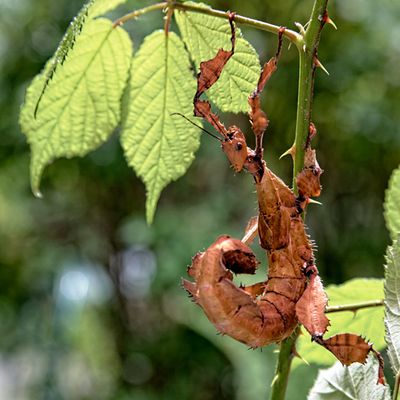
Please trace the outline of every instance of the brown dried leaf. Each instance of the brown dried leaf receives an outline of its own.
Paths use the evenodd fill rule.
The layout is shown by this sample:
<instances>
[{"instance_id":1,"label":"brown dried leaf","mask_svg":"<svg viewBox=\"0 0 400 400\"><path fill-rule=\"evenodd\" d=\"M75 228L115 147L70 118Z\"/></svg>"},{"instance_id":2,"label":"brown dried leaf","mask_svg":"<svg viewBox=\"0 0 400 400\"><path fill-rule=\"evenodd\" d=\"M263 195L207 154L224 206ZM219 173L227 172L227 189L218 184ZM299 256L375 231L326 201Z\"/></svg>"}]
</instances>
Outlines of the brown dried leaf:
<instances>
[{"instance_id":1,"label":"brown dried leaf","mask_svg":"<svg viewBox=\"0 0 400 400\"><path fill-rule=\"evenodd\" d=\"M329 325L329 321L325 314L324 314L327 303L327 297L323 287L322 283L318 274L312 274L306 289L296 305L296 314L299 321L307 330L312 336L322 336L326 331Z\"/></svg>"}]
</instances>

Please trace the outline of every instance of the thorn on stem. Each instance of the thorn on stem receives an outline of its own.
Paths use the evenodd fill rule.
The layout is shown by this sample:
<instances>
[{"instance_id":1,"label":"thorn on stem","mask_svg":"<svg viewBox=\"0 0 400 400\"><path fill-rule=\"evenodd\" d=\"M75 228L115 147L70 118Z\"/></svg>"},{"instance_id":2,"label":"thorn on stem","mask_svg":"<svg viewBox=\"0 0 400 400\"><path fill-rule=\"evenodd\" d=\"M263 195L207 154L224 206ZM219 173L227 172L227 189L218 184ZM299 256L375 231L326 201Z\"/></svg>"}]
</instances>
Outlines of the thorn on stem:
<instances>
[{"instance_id":1,"label":"thorn on stem","mask_svg":"<svg viewBox=\"0 0 400 400\"><path fill-rule=\"evenodd\" d=\"M296 153L296 149L295 145L293 145L279 157L279 160L288 155L289 155L293 158L292 159L294 158Z\"/></svg>"},{"instance_id":2,"label":"thorn on stem","mask_svg":"<svg viewBox=\"0 0 400 400\"><path fill-rule=\"evenodd\" d=\"M335 23L334 22L329 16L327 12L325 12L324 17L323 15L322 21L325 25L326 23L332 26L336 30L338 29Z\"/></svg>"},{"instance_id":3,"label":"thorn on stem","mask_svg":"<svg viewBox=\"0 0 400 400\"><path fill-rule=\"evenodd\" d=\"M272 388L278 379L279 377L279 374L276 374L273 379L271 383L271 386Z\"/></svg>"},{"instance_id":4,"label":"thorn on stem","mask_svg":"<svg viewBox=\"0 0 400 400\"><path fill-rule=\"evenodd\" d=\"M314 57L314 63L315 67L321 68L328 76L330 75L328 71L319 60L317 57Z\"/></svg>"},{"instance_id":5,"label":"thorn on stem","mask_svg":"<svg viewBox=\"0 0 400 400\"><path fill-rule=\"evenodd\" d=\"M291 352L294 357L298 358L302 361L308 366L310 365L308 361L303 358L297 351L297 350L294 345Z\"/></svg>"}]
</instances>

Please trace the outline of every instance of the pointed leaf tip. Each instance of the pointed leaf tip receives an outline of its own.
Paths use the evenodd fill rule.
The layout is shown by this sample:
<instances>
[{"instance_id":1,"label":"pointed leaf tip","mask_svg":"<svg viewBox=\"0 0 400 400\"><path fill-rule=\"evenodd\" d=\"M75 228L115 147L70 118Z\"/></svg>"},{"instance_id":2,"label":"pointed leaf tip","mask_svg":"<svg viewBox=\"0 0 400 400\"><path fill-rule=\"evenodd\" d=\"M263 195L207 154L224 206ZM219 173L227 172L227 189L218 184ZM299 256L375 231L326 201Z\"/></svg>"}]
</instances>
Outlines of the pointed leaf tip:
<instances>
[{"instance_id":1,"label":"pointed leaf tip","mask_svg":"<svg viewBox=\"0 0 400 400\"><path fill-rule=\"evenodd\" d=\"M36 189L34 189L33 192L34 196L39 199L42 199L43 197L43 196L40 190Z\"/></svg>"}]
</instances>

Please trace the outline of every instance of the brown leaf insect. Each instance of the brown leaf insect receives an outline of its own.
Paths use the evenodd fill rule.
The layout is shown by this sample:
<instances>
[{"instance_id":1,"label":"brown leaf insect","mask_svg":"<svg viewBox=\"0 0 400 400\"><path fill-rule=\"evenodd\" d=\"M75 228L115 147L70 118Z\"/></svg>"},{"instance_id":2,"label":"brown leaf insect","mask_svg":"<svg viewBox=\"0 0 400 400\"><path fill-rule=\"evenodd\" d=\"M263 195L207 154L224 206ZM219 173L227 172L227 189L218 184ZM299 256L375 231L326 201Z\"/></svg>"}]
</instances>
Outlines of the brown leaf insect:
<instances>
[{"instance_id":1,"label":"brown leaf insect","mask_svg":"<svg viewBox=\"0 0 400 400\"><path fill-rule=\"evenodd\" d=\"M204 251L194 256L188 272L193 281L183 280L183 286L219 331L253 348L280 342L291 335L298 324L302 324L315 342L332 352L341 363L348 365L354 362L364 363L369 352L373 352L379 360L380 368L378 382L383 383L383 362L380 354L373 349L372 345L356 334L342 333L324 340L329 324L325 312L328 300L316 267L312 245L305 229L305 225L301 215L312 197L320 196L320 177L323 171L318 164L315 151L311 147L311 139L316 133L315 125L311 124L309 136L305 146L304 168L296 178L298 192L297 196L284 182L269 169L263 158L263 136L269 122L266 113L261 109L260 95L266 84L277 68L281 50L284 27L280 31L277 53L263 67L257 86L248 99L250 108L249 117L255 137L255 149L248 148L244 133L235 125L226 128L217 115L211 111L210 102L199 99L219 78L226 64L234 54L236 40L234 23L235 13L229 13L231 32L231 51L220 49L215 57L201 63L197 81L197 91L194 97L194 115L203 118L213 126L220 136L221 147L235 171L247 170L254 178L258 202L258 216L250 220L243 240L235 239L225 235L219 237ZM233 283L233 274L245 273L254 274L259 263L248 245L258 233L260 246L267 252L269 268L267 280L251 286L239 287Z\"/></svg>"}]
</instances>

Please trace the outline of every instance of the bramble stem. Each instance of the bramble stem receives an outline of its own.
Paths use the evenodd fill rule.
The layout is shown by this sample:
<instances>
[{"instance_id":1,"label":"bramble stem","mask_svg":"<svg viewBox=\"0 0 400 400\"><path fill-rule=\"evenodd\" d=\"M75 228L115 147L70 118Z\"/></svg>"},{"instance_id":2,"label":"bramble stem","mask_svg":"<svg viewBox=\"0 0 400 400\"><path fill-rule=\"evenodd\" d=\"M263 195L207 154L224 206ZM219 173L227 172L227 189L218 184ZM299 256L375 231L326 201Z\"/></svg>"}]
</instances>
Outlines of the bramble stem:
<instances>
[{"instance_id":1,"label":"bramble stem","mask_svg":"<svg viewBox=\"0 0 400 400\"><path fill-rule=\"evenodd\" d=\"M303 36L303 46L297 46L299 53L299 77L295 140L294 147L295 149L293 171L293 184L294 192L297 193L296 176L303 169L304 163L304 158L305 144L308 137L311 118L312 103L317 51L319 43L321 31L324 25L327 14L327 4L328 0L315 0L308 27ZM276 375L271 393L270 400L284 400L293 356L286 356L292 354L295 343L299 333L299 327L294 334L289 338L284 340L281 344L280 352L276 368Z\"/></svg>"},{"instance_id":2,"label":"bramble stem","mask_svg":"<svg viewBox=\"0 0 400 400\"><path fill-rule=\"evenodd\" d=\"M219 10L194 4L188 4L175 1L166 1L149 6L132 12L120 18L114 22L114 26L118 26L130 20L135 19L148 12L163 9L167 7L171 7L174 9L185 11L194 12L225 19L229 19L229 13ZM278 35L281 27L273 24L235 14L235 23L246 25L265 31L276 34ZM295 44L299 49L303 44L303 37L298 33L289 29L285 29L283 36Z\"/></svg>"},{"instance_id":3,"label":"bramble stem","mask_svg":"<svg viewBox=\"0 0 400 400\"><path fill-rule=\"evenodd\" d=\"M379 300L375 300L356 303L345 305L331 306L326 308L325 313L330 313L339 312L350 311L355 312L361 309L368 308L383 306L384 305L384 301L385 300L381 299Z\"/></svg>"},{"instance_id":4,"label":"bramble stem","mask_svg":"<svg viewBox=\"0 0 400 400\"><path fill-rule=\"evenodd\" d=\"M311 119L312 101L313 97L314 77L315 73L318 47L320 38L320 34L325 22L327 4L328 0L315 0L308 27L304 35L304 43L303 48L299 49L299 80L297 110L295 140L295 150L293 176L293 186L296 192L296 176L302 170L304 163L304 156L305 144L308 136Z\"/></svg>"},{"instance_id":5,"label":"bramble stem","mask_svg":"<svg viewBox=\"0 0 400 400\"><path fill-rule=\"evenodd\" d=\"M271 387L271 400L281 399L284 400L291 366L292 360L294 356L293 350L295 346L296 341L300 333L300 328L299 324L290 337L286 339L281 343L280 348L278 359L276 367L275 374Z\"/></svg>"},{"instance_id":6,"label":"bramble stem","mask_svg":"<svg viewBox=\"0 0 400 400\"><path fill-rule=\"evenodd\" d=\"M152 11L161 10L167 7L168 3L166 0L165 2L157 3L134 11L125 15L114 22L113 25L115 27L119 26L130 20L132 20L136 19L142 15Z\"/></svg>"},{"instance_id":7,"label":"bramble stem","mask_svg":"<svg viewBox=\"0 0 400 400\"><path fill-rule=\"evenodd\" d=\"M216 10L211 8L198 6L194 4L189 4L174 2L172 6L176 9L200 13L220 18L229 19L229 13L224 11ZM262 30L279 35L278 34L281 27L273 24L235 14L234 19L235 23L247 25ZM301 46L303 42L302 36L298 33L289 29L285 29L283 36L298 46Z\"/></svg>"}]
</instances>

